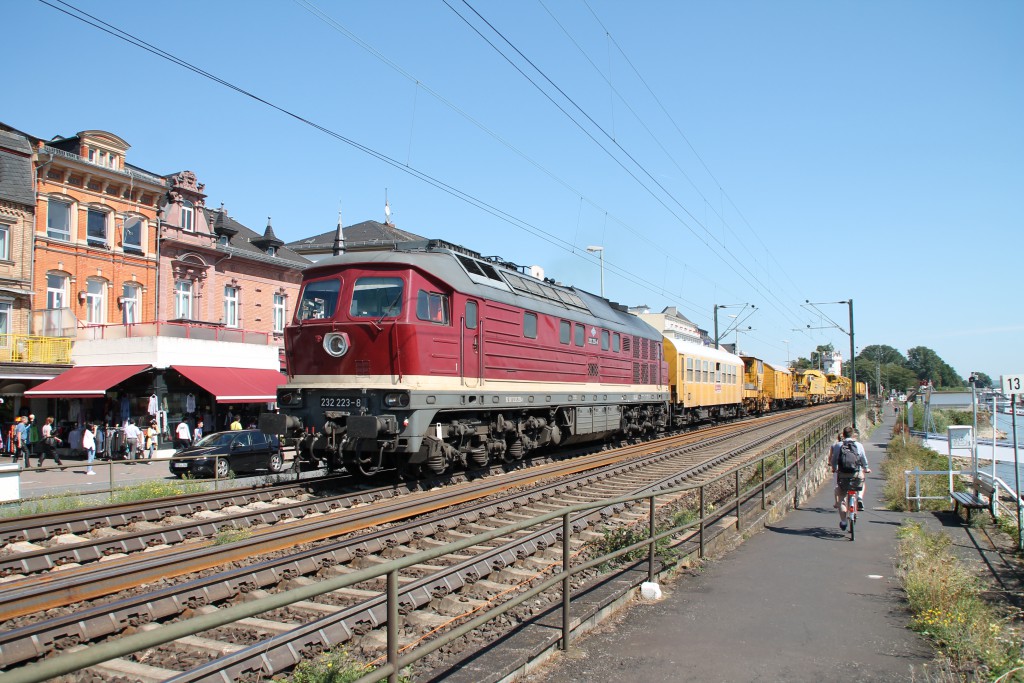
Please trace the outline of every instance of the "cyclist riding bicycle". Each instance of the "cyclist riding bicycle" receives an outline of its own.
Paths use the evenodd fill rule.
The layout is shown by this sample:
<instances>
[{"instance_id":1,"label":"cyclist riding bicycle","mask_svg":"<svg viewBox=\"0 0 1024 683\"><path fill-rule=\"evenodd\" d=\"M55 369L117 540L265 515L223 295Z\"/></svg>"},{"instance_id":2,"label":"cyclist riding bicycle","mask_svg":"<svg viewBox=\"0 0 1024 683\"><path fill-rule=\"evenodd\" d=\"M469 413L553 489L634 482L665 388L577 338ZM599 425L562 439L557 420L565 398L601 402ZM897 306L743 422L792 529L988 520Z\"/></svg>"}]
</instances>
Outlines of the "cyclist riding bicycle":
<instances>
[{"instance_id":1,"label":"cyclist riding bicycle","mask_svg":"<svg viewBox=\"0 0 1024 683\"><path fill-rule=\"evenodd\" d=\"M854 439L855 430L851 427L846 427L843 432L843 441L833 445L830 454L830 469L837 475L835 490L835 508L839 509L840 523L840 529L845 531L847 524L847 506L846 495L847 491L854 490L858 491L858 508L863 509L862 498L865 474L871 472L863 445ZM852 449L855 454L855 462L851 465L844 463L843 453L844 449L848 450Z\"/></svg>"}]
</instances>

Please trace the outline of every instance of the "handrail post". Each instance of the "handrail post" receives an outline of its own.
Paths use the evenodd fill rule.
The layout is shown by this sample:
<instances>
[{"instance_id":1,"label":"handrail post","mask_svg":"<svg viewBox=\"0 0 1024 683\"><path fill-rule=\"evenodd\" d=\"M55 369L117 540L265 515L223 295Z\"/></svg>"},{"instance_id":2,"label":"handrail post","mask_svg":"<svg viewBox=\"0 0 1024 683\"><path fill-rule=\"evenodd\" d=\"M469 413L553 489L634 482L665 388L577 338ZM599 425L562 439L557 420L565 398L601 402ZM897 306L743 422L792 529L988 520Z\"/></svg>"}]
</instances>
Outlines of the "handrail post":
<instances>
[{"instance_id":1,"label":"handrail post","mask_svg":"<svg viewBox=\"0 0 1024 683\"><path fill-rule=\"evenodd\" d=\"M735 472L735 482L736 502L735 506L736 512L736 527L737 531L741 531L741 516L740 493L740 471L738 468Z\"/></svg>"},{"instance_id":2,"label":"handrail post","mask_svg":"<svg viewBox=\"0 0 1024 683\"><path fill-rule=\"evenodd\" d=\"M563 595L562 614L562 650L568 652L571 632L570 626L571 620L570 615L571 581L570 566L571 562L570 553L570 527L569 512L563 514L562 545L562 553L563 557L562 564L563 579L562 586Z\"/></svg>"},{"instance_id":3,"label":"handrail post","mask_svg":"<svg viewBox=\"0 0 1024 683\"><path fill-rule=\"evenodd\" d=\"M112 504L114 499L114 457L112 452L110 459L106 461L108 472L108 502Z\"/></svg>"},{"instance_id":4,"label":"handrail post","mask_svg":"<svg viewBox=\"0 0 1024 683\"><path fill-rule=\"evenodd\" d=\"M763 456L760 462L761 484L760 488L761 490L761 498L762 510L766 510L766 474L765 459Z\"/></svg>"},{"instance_id":5,"label":"handrail post","mask_svg":"<svg viewBox=\"0 0 1024 683\"><path fill-rule=\"evenodd\" d=\"M654 582L655 546L654 538L656 534L656 524L655 515L656 507L654 494L650 498L649 540L650 540L648 559L648 582Z\"/></svg>"},{"instance_id":6,"label":"handrail post","mask_svg":"<svg viewBox=\"0 0 1024 683\"><path fill-rule=\"evenodd\" d=\"M704 559L705 541L705 523L704 519L705 515L705 485L701 483L699 490L699 558Z\"/></svg>"},{"instance_id":7,"label":"handrail post","mask_svg":"<svg viewBox=\"0 0 1024 683\"><path fill-rule=\"evenodd\" d=\"M916 511L920 511L921 507L921 492L919 468L915 468L915 484L916 506Z\"/></svg>"},{"instance_id":8,"label":"handrail post","mask_svg":"<svg viewBox=\"0 0 1024 683\"><path fill-rule=\"evenodd\" d=\"M388 677L389 683L398 683L399 678L398 663L399 638L398 629L399 612L398 605L398 570L388 571L387 580L387 659L392 670Z\"/></svg>"},{"instance_id":9,"label":"handrail post","mask_svg":"<svg viewBox=\"0 0 1024 683\"><path fill-rule=\"evenodd\" d=\"M783 462L784 484L784 491L789 491L789 474L788 470L789 466L788 459L788 447L784 447L782 450Z\"/></svg>"}]
</instances>

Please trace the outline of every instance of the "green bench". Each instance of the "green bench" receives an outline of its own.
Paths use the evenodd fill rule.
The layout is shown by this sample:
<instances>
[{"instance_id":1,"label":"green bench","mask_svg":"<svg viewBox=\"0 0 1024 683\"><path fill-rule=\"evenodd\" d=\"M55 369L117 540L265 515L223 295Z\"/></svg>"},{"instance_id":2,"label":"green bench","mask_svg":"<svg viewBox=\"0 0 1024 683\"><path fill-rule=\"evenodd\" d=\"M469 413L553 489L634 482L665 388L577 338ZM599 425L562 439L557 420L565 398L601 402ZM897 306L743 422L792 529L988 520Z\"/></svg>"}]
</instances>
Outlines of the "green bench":
<instances>
[{"instance_id":1,"label":"green bench","mask_svg":"<svg viewBox=\"0 0 1024 683\"><path fill-rule=\"evenodd\" d=\"M994 486L976 478L973 483L973 491L955 491L950 494L954 504L954 511L957 515L961 506L967 510L966 521L970 523L971 512L975 509L987 509L995 520L996 516L995 510L996 494Z\"/></svg>"}]
</instances>

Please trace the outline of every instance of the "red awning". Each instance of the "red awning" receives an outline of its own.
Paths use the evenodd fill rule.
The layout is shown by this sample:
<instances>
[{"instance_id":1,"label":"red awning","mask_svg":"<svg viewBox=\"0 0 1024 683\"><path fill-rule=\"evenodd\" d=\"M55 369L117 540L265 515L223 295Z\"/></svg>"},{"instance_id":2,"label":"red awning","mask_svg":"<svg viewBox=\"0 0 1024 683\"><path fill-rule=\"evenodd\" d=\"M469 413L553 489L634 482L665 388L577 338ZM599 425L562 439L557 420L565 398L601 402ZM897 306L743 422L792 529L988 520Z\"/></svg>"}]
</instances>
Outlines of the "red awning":
<instances>
[{"instance_id":1,"label":"red awning","mask_svg":"<svg viewBox=\"0 0 1024 683\"><path fill-rule=\"evenodd\" d=\"M217 402L253 403L260 402L272 402L277 400L277 388L286 383L286 376L276 370L244 368L212 367L174 365L170 367L212 394Z\"/></svg>"},{"instance_id":2,"label":"red awning","mask_svg":"<svg viewBox=\"0 0 1024 683\"><path fill-rule=\"evenodd\" d=\"M148 364L142 365L96 366L75 366L58 376L24 392L24 397L35 398L76 398L103 397L108 389L133 376L152 367Z\"/></svg>"}]
</instances>

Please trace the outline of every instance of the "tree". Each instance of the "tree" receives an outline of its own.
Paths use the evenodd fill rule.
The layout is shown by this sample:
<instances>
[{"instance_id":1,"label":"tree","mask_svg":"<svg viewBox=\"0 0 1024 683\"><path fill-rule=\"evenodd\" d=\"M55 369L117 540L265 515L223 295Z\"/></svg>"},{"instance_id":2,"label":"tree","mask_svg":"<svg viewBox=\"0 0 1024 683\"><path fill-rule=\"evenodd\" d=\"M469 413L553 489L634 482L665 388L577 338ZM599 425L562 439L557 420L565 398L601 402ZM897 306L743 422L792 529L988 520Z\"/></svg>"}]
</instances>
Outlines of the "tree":
<instances>
[{"instance_id":1,"label":"tree","mask_svg":"<svg viewBox=\"0 0 1024 683\"><path fill-rule=\"evenodd\" d=\"M817 367L808 358L800 357L791 363L791 368L794 372L797 371L810 369L813 367Z\"/></svg>"},{"instance_id":2,"label":"tree","mask_svg":"<svg viewBox=\"0 0 1024 683\"><path fill-rule=\"evenodd\" d=\"M949 387L963 387L966 383L957 373L930 348L919 346L907 350L907 367L913 371L919 380L931 380L934 387L938 388Z\"/></svg>"}]
</instances>

